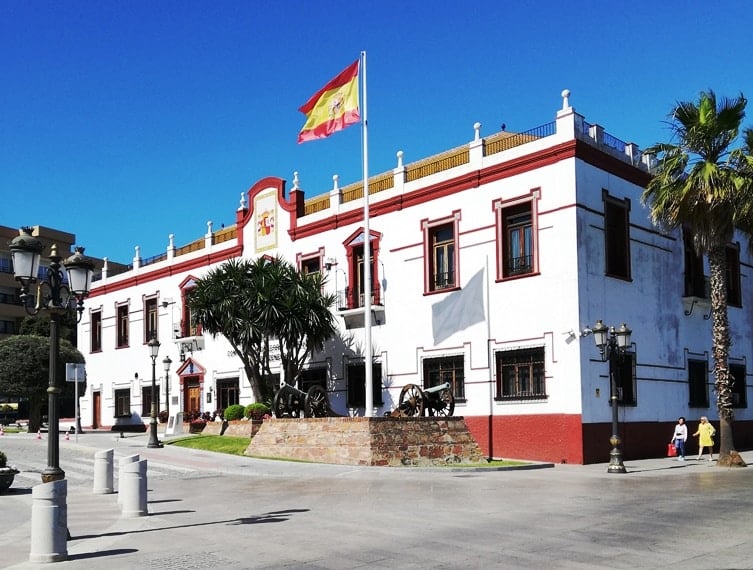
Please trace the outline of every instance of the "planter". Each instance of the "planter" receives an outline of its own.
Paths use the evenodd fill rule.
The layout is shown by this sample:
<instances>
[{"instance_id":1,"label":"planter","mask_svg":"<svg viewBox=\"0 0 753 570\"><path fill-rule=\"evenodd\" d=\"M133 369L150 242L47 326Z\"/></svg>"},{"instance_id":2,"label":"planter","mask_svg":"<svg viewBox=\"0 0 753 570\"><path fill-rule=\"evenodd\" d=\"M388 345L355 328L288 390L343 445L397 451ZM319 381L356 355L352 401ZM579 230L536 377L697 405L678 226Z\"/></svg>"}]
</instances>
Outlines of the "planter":
<instances>
[{"instance_id":1,"label":"planter","mask_svg":"<svg viewBox=\"0 0 753 570\"><path fill-rule=\"evenodd\" d=\"M193 421L189 423L189 434L198 434L202 432L206 426L206 422L202 421Z\"/></svg>"},{"instance_id":2,"label":"planter","mask_svg":"<svg viewBox=\"0 0 753 570\"><path fill-rule=\"evenodd\" d=\"M19 471L15 469L9 468L0 468L0 493L5 492L12 484L14 480L15 475L19 473Z\"/></svg>"}]
</instances>

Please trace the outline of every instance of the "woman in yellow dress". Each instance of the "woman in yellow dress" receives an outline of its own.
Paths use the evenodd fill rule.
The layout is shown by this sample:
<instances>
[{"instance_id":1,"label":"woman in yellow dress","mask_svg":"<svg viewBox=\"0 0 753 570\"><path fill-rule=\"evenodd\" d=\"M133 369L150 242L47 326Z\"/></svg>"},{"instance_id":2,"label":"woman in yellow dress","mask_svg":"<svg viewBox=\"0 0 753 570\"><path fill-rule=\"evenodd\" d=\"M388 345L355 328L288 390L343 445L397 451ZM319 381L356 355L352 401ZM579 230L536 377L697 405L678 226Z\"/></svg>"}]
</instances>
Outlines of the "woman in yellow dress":
<instances>
[{"instance_id":1,"label":"woman in yellow dress","mask_svg":"<svg viewBox=\"0 0 753 570\"><path fill-rule=\"evenodd\" d=\"M715 429L706 416L702 416L700 419L700 423L697 430L693 435L699 437L698 444L699 448L698 458L699 462L702 458L704 448L708 448L709 454L709 462L713 462L713 452Z\"/></svg>"}]
</instances>

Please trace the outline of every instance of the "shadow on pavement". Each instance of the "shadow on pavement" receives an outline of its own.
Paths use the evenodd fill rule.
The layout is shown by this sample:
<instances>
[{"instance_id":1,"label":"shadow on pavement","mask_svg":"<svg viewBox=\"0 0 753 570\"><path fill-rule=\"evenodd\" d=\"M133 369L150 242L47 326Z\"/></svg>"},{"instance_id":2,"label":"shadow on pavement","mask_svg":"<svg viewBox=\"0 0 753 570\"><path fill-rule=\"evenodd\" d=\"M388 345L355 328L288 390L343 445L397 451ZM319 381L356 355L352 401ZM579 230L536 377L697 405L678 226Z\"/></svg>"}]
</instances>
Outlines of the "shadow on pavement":
<instances>
[{"instance_id":1,"label":"shadow on pavement","mask_svg":"<svg viewBox=\"0 0 753 570\"><path fill-rule=\"evenodd\" d=\"M93 558L98 558L108 556L115 556L128 554L132 554L139 551L137 549L114 549L110 550L106 550L89 553L71 555L67 556L69 561L76 560L81 560Z\"/></svg>"},{"instance_id":2,"label":"shadow on pavement","mask_svg":"<svg viewBox=\"0 0 753 570\"><path fill-rule=\"evenodd\" d=\"M120 531L97 534L75 536L70 538L70 540L81 540L106 537L123 536L123 535L159 532L163 531L223 524L232 525L256 524L284 522L288 520L290 514L309 511L309 509L294 509L284 511L272 512L253 517L245 517L218 521L204 522L189 524L147 529L142 529L130 531ZM153 516L157 514L170 514L168 513L155 513ZM177 511L180 512L195 512L193 511Z\"/></svg>"}]
</instances>

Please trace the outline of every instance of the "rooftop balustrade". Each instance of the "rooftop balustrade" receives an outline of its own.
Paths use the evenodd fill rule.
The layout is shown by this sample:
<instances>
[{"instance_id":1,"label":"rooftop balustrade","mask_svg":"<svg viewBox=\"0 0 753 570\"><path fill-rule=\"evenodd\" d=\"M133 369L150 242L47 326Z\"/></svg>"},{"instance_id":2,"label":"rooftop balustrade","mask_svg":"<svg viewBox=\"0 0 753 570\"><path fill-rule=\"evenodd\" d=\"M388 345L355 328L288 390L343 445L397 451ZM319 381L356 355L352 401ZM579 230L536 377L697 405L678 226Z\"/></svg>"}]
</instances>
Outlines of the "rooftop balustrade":
<instances>
[{"instance_id":1,"label":"rooftop balustrade","mask_svg":"<svg viewBox=\"0 0 753 570\"><path fill-rule=\"evenodd\" d=\"M563 107L557 114L557 120L520 132L510 132L503 130L484 137L480 136L480 123L474 124L475 136L471 142L423 159L403 165L403 151L397 153L397 165L395 169L369 177L368 186L369 196L388 191L408 192L413 188L420 188L422 179L453 169L478 169L492 161L496 163L507 159L504 153L509 153L510 158L535 152L541 148L541 140L557 137L564 141L576 138L642 170L650 172L655 164L654 157L643 155L637 145L625 142L605 131L601 126L588 122L569 105L569 91L563 91ZM208 221L208 231L204 236L180 247L174 247L171 236L167 252L141 259L138 251L129 270L155 264L199 251L205 248L237 239L237 229L235 225L212 232ZM336 174L333 178L333 188L325 193L304 200L303 217L315 215L326 216L329 211L336 213L342 205L363 199L363 183L359 181L340 188L338 182L339 178ZM298 189L297 172L293 186ZM241 198L241 208L245 208L245 198ZM537 144L528 150L524 147ZM95 279L101 278L103 274L98 274Z\"/></svg>"}]
</instances>

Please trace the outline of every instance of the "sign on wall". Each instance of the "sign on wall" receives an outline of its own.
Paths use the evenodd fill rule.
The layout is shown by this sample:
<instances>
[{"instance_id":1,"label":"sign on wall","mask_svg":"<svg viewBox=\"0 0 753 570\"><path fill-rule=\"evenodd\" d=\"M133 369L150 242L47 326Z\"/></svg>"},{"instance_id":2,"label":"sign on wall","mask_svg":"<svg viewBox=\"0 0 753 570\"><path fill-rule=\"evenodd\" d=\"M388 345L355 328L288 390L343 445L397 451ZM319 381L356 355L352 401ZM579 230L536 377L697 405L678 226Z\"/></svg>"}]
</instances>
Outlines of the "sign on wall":
<instances>
[{"instance_id":1,"label":"sign on wall","mask_svg":"<svg viewBox=\"0 0 753 570\"><path fill-rule=\"evenodd\" d=\"M270 191L258 194L254 199L255 250L258 253L268 250L273 249L277 247L277 193L274 189Z\"/></svg>"}]
</instances>

